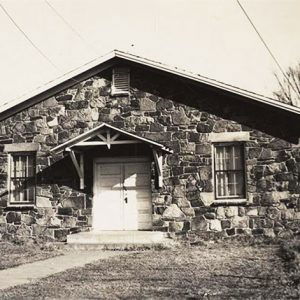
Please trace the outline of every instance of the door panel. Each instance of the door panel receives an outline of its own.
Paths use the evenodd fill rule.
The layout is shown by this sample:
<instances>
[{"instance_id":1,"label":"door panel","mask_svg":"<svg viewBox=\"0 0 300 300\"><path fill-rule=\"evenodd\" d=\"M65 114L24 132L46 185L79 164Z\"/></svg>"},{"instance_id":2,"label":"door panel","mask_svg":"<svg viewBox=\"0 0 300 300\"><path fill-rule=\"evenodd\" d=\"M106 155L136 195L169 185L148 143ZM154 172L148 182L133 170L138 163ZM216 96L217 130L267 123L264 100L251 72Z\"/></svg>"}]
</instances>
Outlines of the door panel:
<instances>
[{"instance_id":1,"label":"door panel","mask_svg":"<svg viewBox=\"0 0 300 300\"><path fill-rule=\"evenodd\" d=\"M148 187L149 185L149 175L139 174L135 174L137 175L132 175L128 178L125 179L125 185L129 187L134 187L135 189L137 188L144 187Z\"/></svg>"},{"instance_id":2,"label":"door panel","mask_svg":"<svg viewBox=\"0 0 300 300\"><path fill-rule=\"evenodd\" d=\"M107 164L103 165L99 164L96 164L95 167L96 168L95 173L95 192L93 207L93 228L96 230L123 230L123 209L122 204L120 200L122 196L122 171L121 164Z\"/></svg>"},{"instance_id":3,"label":"door panel","mask_svg":"<svg viewBox=\"0 0 300 300\"><path fill-rule=\"evenodd\" d=\"M129 163L124 165L124 185L128 191L128 205L125 206L125 225L129 229L133 227L141 230L152 229L152 207L150 185L150 167L149 163ZM141 215L141 206L143 206L143 212ZM129 220L129 216L133 218Z\"/></svg>"},{"instance_id":4,"label":"door panel","mask_svg":"<svg viewBox=\"0 0 300 300\"><path fill-rule=\"evenodd\" d=\"M102 175L100 181L99 185L102 191L103 190L107 189L110 190L119 189L119 191L122 187L121 182L121 178L120 176L112 175L106 176L108 175Z\"/></svg>"},{"instance_id":5,"label":"door panel","mask_svg":"<svg viewBox=\"0 0 300 300\"><path fill-rule=\"evenodd\" d=\"M152 208L150 184L150 167L149 163L128 163L95 163L95 177L94 175L95 184L93 210L93 228L101 230L125 230L152 229Z\"/></svg>"},{"instance_id":6,"label":"door panel","mask_svg":"<svg viewBox=\"0 0 300 300\"><path fill-rule=\"evenodd\" d=\"M113 163L109 164L100 164L100 171L102 175L120 175L121 169L121 164Z\"/></svg>"}]
</instances>

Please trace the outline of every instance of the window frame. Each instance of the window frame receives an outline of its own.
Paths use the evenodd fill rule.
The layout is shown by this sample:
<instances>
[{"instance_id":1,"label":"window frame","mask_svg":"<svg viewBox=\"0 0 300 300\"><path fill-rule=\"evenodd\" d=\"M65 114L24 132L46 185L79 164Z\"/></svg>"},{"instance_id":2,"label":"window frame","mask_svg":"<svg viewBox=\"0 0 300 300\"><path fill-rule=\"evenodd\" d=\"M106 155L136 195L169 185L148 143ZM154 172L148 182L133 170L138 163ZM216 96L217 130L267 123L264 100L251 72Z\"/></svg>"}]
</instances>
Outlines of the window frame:
<instances>
[{"instance_id":1,"label":"window frame","mask_svg":"<svg viewBox=\"0 0 300 300\"><path fill-rule=\"evenodd\" d=\"M11 206L34 206L36 202L36 193L37 175L36 168L37 164L36 153L35 151L28 151L24 152L20 151L21 152L12 152L8 153L8 160L7 177L8 177L7 181L8 201L8 205ZM33 179L34 187L33 191L34 191L33 199L31 199L28 201L12 201L12 195L11 184L13 179L17 179L18 178L24 179L28 178ZM11 172L12 170L13 157L22 157L20 156L27 157L32 157L33 159L33 176L26 177L16 177L12 176Z\"/></svg>"},{"instance_id":2,"label":"window frame","mask_svg":"<svg viewBox=\"0 0 300 300\"><path fill-rule=\"evenodd\" d=\"M213 151L213 172L214 194L214 202L218 203L231 202L237 202L242 201L242 202L246 201L247 197L247 191L246 170L245 149L245 143L241 141L227 141L225 142L216 142L212 143ZM216 170L216 147L221 147L223 146L237 146L241 147L241 163L242 169L236 171L243 173L241 174L243 175L242 182L243 186L242 187L243 194L241 195L229 196L231 195L223 196L218 196L217 189L217 173L220 172L226 172L226 170Z\"/></svg>"}]
</instances>

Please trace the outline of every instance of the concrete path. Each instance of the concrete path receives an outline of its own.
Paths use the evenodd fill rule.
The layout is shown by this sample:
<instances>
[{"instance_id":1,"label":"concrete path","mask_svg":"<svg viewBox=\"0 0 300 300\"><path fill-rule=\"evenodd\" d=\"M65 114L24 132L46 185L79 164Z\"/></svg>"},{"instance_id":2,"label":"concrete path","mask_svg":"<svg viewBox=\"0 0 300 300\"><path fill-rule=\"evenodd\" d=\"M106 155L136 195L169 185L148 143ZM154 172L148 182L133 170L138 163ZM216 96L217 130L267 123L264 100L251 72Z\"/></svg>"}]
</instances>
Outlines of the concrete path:
<instances>
[{"instance_id":1,"label":"concrete path","mask_svg":"<svg viewBox=\"0 0 300 300\"><path fill-rule=\"evenodd\" d=\"M0 290L18 285L31 283L38 279L40 279L66 270L71 268L84 266L86 264L96 261L100 259L105 259L116 256L120 255L125 254L124 252L108 251L96 251L82 251L70 252L63 255L36 262L26 264L0 271Z\"/></svg>"}]
</instances>

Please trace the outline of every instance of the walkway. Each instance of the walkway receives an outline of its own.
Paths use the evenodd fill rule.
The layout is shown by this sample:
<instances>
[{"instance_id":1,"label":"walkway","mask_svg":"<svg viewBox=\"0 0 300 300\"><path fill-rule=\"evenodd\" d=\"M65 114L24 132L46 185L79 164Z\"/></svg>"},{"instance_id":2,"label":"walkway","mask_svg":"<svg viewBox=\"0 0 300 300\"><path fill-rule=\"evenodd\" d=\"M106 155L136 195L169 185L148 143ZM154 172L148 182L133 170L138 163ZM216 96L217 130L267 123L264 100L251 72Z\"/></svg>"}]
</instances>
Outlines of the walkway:
<instances>
[{"instance_id":1,"label":"walkway","mask_svg":"<svg viewBox=\"0 0 300 300\"><path fill-rule=\"evenodd\" d=\"M0 290L18 285L31 283L41 278L47 277L53 274L65 271L65 270L76 267L81 267L89 263L102 259L106 259L115 256L124 254L124 252L108 251L79 251L69 252L64 255L58 256L44 260L26 264L0 271Z\"/></svg>"}]
</instances>

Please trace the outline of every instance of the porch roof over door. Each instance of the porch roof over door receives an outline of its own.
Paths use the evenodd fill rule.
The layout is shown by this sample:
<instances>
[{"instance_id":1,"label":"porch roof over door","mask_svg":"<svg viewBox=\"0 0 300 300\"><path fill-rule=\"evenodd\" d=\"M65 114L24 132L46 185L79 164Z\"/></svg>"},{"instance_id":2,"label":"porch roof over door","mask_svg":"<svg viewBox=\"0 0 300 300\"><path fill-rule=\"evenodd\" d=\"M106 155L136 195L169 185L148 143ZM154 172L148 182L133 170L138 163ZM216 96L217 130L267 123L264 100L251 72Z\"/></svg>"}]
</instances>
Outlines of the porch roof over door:
<instances>
[{"instance_id":1,"label":"porch roof over door","mask_svg":"<svg viewBox=\"0 0 300 300\"><path fill-rule=\"evenodd\" d=\"M73 148L89 146L107 146L109 150L113 145L131 144L140 143L150 144L148 145L153 148L161 151L167 153L173 153L173 151L167 147L162 144L156 142L146 138L141 137L123 130L119 128L113 126L106 123L102 123L102 124L96 127L73 138L66 142L51 149L50 152L57 153L64 151L69 151Z\"/></svg>"}]
</instances>

